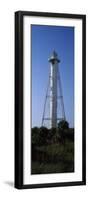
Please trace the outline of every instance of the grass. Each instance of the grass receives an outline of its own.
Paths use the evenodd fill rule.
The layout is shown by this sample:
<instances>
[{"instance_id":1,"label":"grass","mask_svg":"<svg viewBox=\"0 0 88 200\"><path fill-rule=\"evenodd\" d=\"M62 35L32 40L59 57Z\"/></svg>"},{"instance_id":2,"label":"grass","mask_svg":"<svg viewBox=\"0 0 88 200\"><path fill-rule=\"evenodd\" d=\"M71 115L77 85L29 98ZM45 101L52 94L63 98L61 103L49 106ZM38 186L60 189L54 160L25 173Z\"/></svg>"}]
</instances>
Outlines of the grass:
<instances>
[{"instance_id":1,"label":"grass","mask_svg":"<svg viewBox=\"0 0 88 200\"><path fill-rule=\"evenodd\" d=\"M43 146L37 146L35 149L35 159L32 160L32 169L31 173L34 174L39 174L56 173L73 172L74 172L74 142L66 139L65 144L61 144L60 142L52 144L50 144Z\"/></svg>"}]
</instances>

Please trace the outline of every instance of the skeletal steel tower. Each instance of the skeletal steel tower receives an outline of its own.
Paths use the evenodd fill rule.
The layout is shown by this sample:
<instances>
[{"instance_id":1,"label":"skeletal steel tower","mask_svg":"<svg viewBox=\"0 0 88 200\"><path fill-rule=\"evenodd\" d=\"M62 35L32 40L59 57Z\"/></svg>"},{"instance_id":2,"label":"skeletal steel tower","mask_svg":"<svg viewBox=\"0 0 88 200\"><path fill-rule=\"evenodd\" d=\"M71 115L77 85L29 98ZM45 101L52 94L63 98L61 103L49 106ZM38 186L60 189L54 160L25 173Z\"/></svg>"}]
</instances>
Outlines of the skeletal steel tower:
<instances>
[{"instance_id":1,"label":"skeletal steel tower","mask_svg":"<svg viewBox=\"0 0 88 200\"><path fill-rule=\"evenodd\" d=\"M45 101L43 114L42 121L42 126L44 126L44 122L47 120L49 120L49 126L50 128L55 127L56 129L58 122L58 121L63 120L65 120L65 114L63 98L62 91L60 75L58 63L60 63L60 59L59 61L58 56L56 52L54 50L52 55L48 60L50 63L50 69L49 82L47 90L46 95ZM60 101L61 107L61 116L58 116L58 101ZM47 115L46 112L47 114L46 108L47 100L49 100L49 113L48 117ZM58 90L59 87L59 92Z\"/></svg>"}]
</instances>

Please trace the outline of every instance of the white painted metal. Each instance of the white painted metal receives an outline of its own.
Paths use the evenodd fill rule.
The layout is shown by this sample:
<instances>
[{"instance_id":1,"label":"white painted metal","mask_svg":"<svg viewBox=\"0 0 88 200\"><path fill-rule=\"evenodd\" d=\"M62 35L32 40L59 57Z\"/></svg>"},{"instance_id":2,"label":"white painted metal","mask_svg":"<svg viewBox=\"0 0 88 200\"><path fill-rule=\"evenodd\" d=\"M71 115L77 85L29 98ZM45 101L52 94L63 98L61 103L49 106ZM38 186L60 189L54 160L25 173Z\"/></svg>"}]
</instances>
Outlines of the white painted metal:
<instances>
[{"instance_id":1,"label":"white painted metal","mask_svg":"<svg viewBox=\"0 0 88 200\"><path fill-rule=\"evenodd\" d=\"M58 63L59 61L56 53L54 50L53 54L49 60L50 64L50 127L56 127L57 125L57 81Z\"/></svg>"}]
</instances>

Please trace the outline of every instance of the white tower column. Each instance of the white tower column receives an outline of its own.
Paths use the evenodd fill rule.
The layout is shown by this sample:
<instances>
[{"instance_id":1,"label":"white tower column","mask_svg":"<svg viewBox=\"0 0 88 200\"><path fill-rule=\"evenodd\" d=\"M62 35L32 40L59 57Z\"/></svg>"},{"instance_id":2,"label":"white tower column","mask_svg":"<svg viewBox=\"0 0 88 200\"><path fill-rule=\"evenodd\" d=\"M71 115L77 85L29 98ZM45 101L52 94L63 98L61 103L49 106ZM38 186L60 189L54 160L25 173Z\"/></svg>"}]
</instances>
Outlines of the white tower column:
<instances>
[{"instance_id":1,"label":"white tower column","mask_svg":"<svg viewBox=\"0 0 88 200\"><path fill-rule=\"evenodd\" d=\"M56 128L57 126L57 82L58 76L57 78L58 70L58 62L60 62L55 51L54 50L53 54L49 60L50 64L50 126L51 128L54 127Z\"/></svg>"}]
</instances>

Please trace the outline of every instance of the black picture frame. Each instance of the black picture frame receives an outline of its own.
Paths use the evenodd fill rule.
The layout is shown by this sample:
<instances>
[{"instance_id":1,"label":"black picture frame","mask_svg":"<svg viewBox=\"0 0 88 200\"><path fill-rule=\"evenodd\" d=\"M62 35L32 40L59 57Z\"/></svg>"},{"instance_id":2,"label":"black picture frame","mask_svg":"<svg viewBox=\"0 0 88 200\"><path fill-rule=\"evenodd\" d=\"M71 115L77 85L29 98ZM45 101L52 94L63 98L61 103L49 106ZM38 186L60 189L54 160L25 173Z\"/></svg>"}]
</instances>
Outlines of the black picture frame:
<instances>
[{"instance_id":1,"label":"black picture frame","mask_svg":"<svg viewBox=\"0 0 88 200\"><path fill-rule=\"evenodd\" d=\"M20 11L16 11L18 12L15 12L15 176L15 182L14 186L19 189L34 188L54 187L63 186L70 186L85 185L86 183L86 15L74 14L57 13L39 12ZM55 18L81 19L82 21L82 110L83 114L82 119L82 165L82 181L68 182L63 182L36 184L31 184L25 185L23 182L23 133L23 122L24 118L23 107L23 92L24 94L23 85L23 47L24 49L23 42L23 20L24 16L33 16Z\"/></svg>"}]
</instances>

